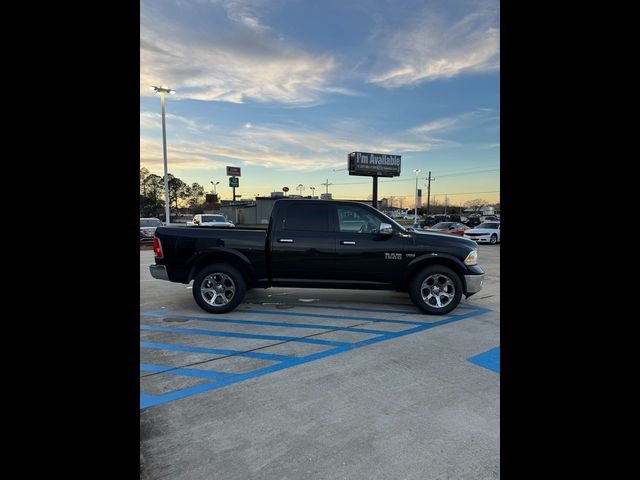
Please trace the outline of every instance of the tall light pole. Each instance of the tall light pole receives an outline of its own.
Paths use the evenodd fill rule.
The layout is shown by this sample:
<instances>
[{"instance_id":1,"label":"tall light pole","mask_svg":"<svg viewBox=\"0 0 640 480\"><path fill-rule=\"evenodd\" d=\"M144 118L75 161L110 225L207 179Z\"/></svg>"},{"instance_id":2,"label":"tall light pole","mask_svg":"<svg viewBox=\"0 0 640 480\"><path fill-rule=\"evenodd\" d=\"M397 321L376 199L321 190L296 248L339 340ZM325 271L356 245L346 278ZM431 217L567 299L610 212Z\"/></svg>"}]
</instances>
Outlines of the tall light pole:
<instances>
[{"instance_id":1,"label":"tall light pole","mask_svg":"<svg viewBox=\"0 0 640 480\"><path fill-rule=\"evenodd\" d=\"M312 190L312 198L315 198L315 188L317 187L311 186L310 185L310 189Z\"/></svg>"},{"instance_id":2,"label":"tall light pole","mask_svg":"<svg viewBox=\"0 0 640 480\"><path fill-rule=\"evenodd\" d=\"M209 182L213 185L214 193L215 194L217 194L216 189L216 184L217 186L220 182L219 181L214 183L215 182L211 181Z\"/></svg>"},{"instance_id":3,"label":"tall light pole","mask_svg":"<svg viewBox=\"0 0 640 480\"><path fill-rule=\"evenodd\" d=\"M417 228L418 224L417 219L417 213L418 193L418 176L421 170L419 169L415 169L414 171L416 175L415 199L414 219L414 223L413 228Z\"/></svg>"},{"instance_id":4,"label":"tall light pole","mask_svg":"<svg viewBox=\"0 0 640 480\"><path fill-rule=\"evenodd\" d=\"M175 91L163 86L151 86L155 92L160 94L161 100L162 122L163 146L164 170L164 181L165 203L165 221L168 226L170 223L170 206L168 182L167 150L166 143L166 133L165 110L165 93L175 94Z\"/></svg>"}]
</instances>

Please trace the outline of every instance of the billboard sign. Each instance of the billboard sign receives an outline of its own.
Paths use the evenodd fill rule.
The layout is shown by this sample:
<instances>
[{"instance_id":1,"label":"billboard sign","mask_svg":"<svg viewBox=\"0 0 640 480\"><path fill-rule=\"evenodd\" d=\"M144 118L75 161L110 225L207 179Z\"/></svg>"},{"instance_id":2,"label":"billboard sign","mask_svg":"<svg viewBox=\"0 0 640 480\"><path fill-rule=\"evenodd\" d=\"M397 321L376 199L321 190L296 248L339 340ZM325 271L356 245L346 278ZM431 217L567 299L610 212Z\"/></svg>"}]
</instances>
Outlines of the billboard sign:
<instances>
[{"instance_id":1,"label":"billboard sign","mask_svg":"<svg viewBox=\"0 0 640 480\"><path fill-rule=\"evenodd\" d=\"M237 177L241 176L241 169L242 168L238 167L226 166L227 176L237 176Z\"/></svg>"},{"instance_id":2,"label":"billboard sign","mask_svg":"<svg viewBox=\"0 0 640 480\"><path fill-rule=\"evenodd\" d=\"M229 187L239 187L239 178L235 177L230 177L229 180Z\"/></svg>"},{"instance_id":3,"label":"billboard sign","mask_svg":"<svg viewBox=\"0 0 640 480\"><path fill-rule=\"evenodd\" d=\"M349 175L388 177L400 176L401 168L401 155L395 155L361 152L353 152L348 155L348 165Z\"/></svg>"}]
</instances>

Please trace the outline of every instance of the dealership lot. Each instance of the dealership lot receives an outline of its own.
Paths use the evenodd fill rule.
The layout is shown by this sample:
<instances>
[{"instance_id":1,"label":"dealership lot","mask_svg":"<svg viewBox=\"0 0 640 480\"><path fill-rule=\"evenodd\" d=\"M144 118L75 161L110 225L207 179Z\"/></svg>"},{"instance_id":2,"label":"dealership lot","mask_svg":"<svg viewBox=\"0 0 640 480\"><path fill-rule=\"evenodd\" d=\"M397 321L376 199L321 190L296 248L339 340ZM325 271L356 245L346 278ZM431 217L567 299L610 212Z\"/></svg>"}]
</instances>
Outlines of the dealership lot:
<instances>
[{"instance_id":1,"label":"dealership lot","mask_svg":"<svg viewBox=\"0 0 640 480\"><path fill-rule=\"evenodd\" d=\"M480 262L487 273L483 290L446 316L421 315L405 293L394 292L276 288L250 290L237 310L223 315L210 315L196 307L189 286L151 279L147 266L153 262L153 251L140 251L141 309L140 354L141 426L141 477L193 479L300 478L499 478L499 273L500 245L481 245Z\"/></svg>"}]
</instances>

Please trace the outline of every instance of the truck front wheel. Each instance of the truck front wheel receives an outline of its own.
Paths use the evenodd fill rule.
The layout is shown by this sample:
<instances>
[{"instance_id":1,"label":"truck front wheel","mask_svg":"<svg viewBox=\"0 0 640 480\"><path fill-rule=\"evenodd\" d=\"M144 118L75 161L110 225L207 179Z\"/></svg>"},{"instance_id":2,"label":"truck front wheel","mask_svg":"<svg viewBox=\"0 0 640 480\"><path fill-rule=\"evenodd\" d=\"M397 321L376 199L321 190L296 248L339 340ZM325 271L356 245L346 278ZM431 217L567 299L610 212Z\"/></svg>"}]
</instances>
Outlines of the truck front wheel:
<instances>
[{"instance_id":1,"label":"truck front wheel","mask_svg":"<svg viewBox=\"0 0 640 480\"><path fill-rule=\"evenodd\" d=\"M225 264L213 264L203 268L195 277L192 290L195 301L201 308L210 313L226 313L236 308L242 300L246 291L246 284L244 278L236 269L229 265Z\"/></svg>"},{"instance_id":2,"label":"truck front wheel","mask_svg":"<svg viewBox=\"0 0 640 480\"><path fill-rule=\"evenodd\" d=\"M462 293L462 283L458 274L448 267L441 265L432 265L426 267L417 273L411 281L409 288L409 294L412 301L416 306L428 314L437 315L445 314L457 307L461 299Z\"/></svg>"}]
</instances>

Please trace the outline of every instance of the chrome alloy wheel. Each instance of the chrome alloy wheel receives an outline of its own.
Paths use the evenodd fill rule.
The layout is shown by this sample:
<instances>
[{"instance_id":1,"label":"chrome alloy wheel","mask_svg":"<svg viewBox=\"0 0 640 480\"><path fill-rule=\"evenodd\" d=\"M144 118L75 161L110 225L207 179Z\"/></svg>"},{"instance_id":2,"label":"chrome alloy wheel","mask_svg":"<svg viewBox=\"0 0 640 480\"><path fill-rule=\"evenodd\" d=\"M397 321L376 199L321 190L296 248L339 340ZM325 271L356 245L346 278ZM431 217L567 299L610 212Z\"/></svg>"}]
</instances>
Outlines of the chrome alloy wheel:
<instances>
[{"instance_id":1,"label":"chrome alloy wheel","mask_svg":"<svg viewBox=\"0 0 640 480\"><path fill-rule=\"evenodd\" d=\"M444 308L454 299L455 293L455 286L452 280L448 277L438 272L427 277L422 283L420 291L423 301L432 308Z\"/></svg>"},{"instance_id":2,"label":"chrome alloy wheel","mask_svg":"<svg viewBox=\"0 0 640 480\"><path fill-rule=\"evenodd\" d=\"M235 285L231 277L223 273L213 273L204 278L201 284L200 290L202 297L209 305L216 306L220 306L225 305L231 301L235 294Z\"/></svg>"}]
</instances>

